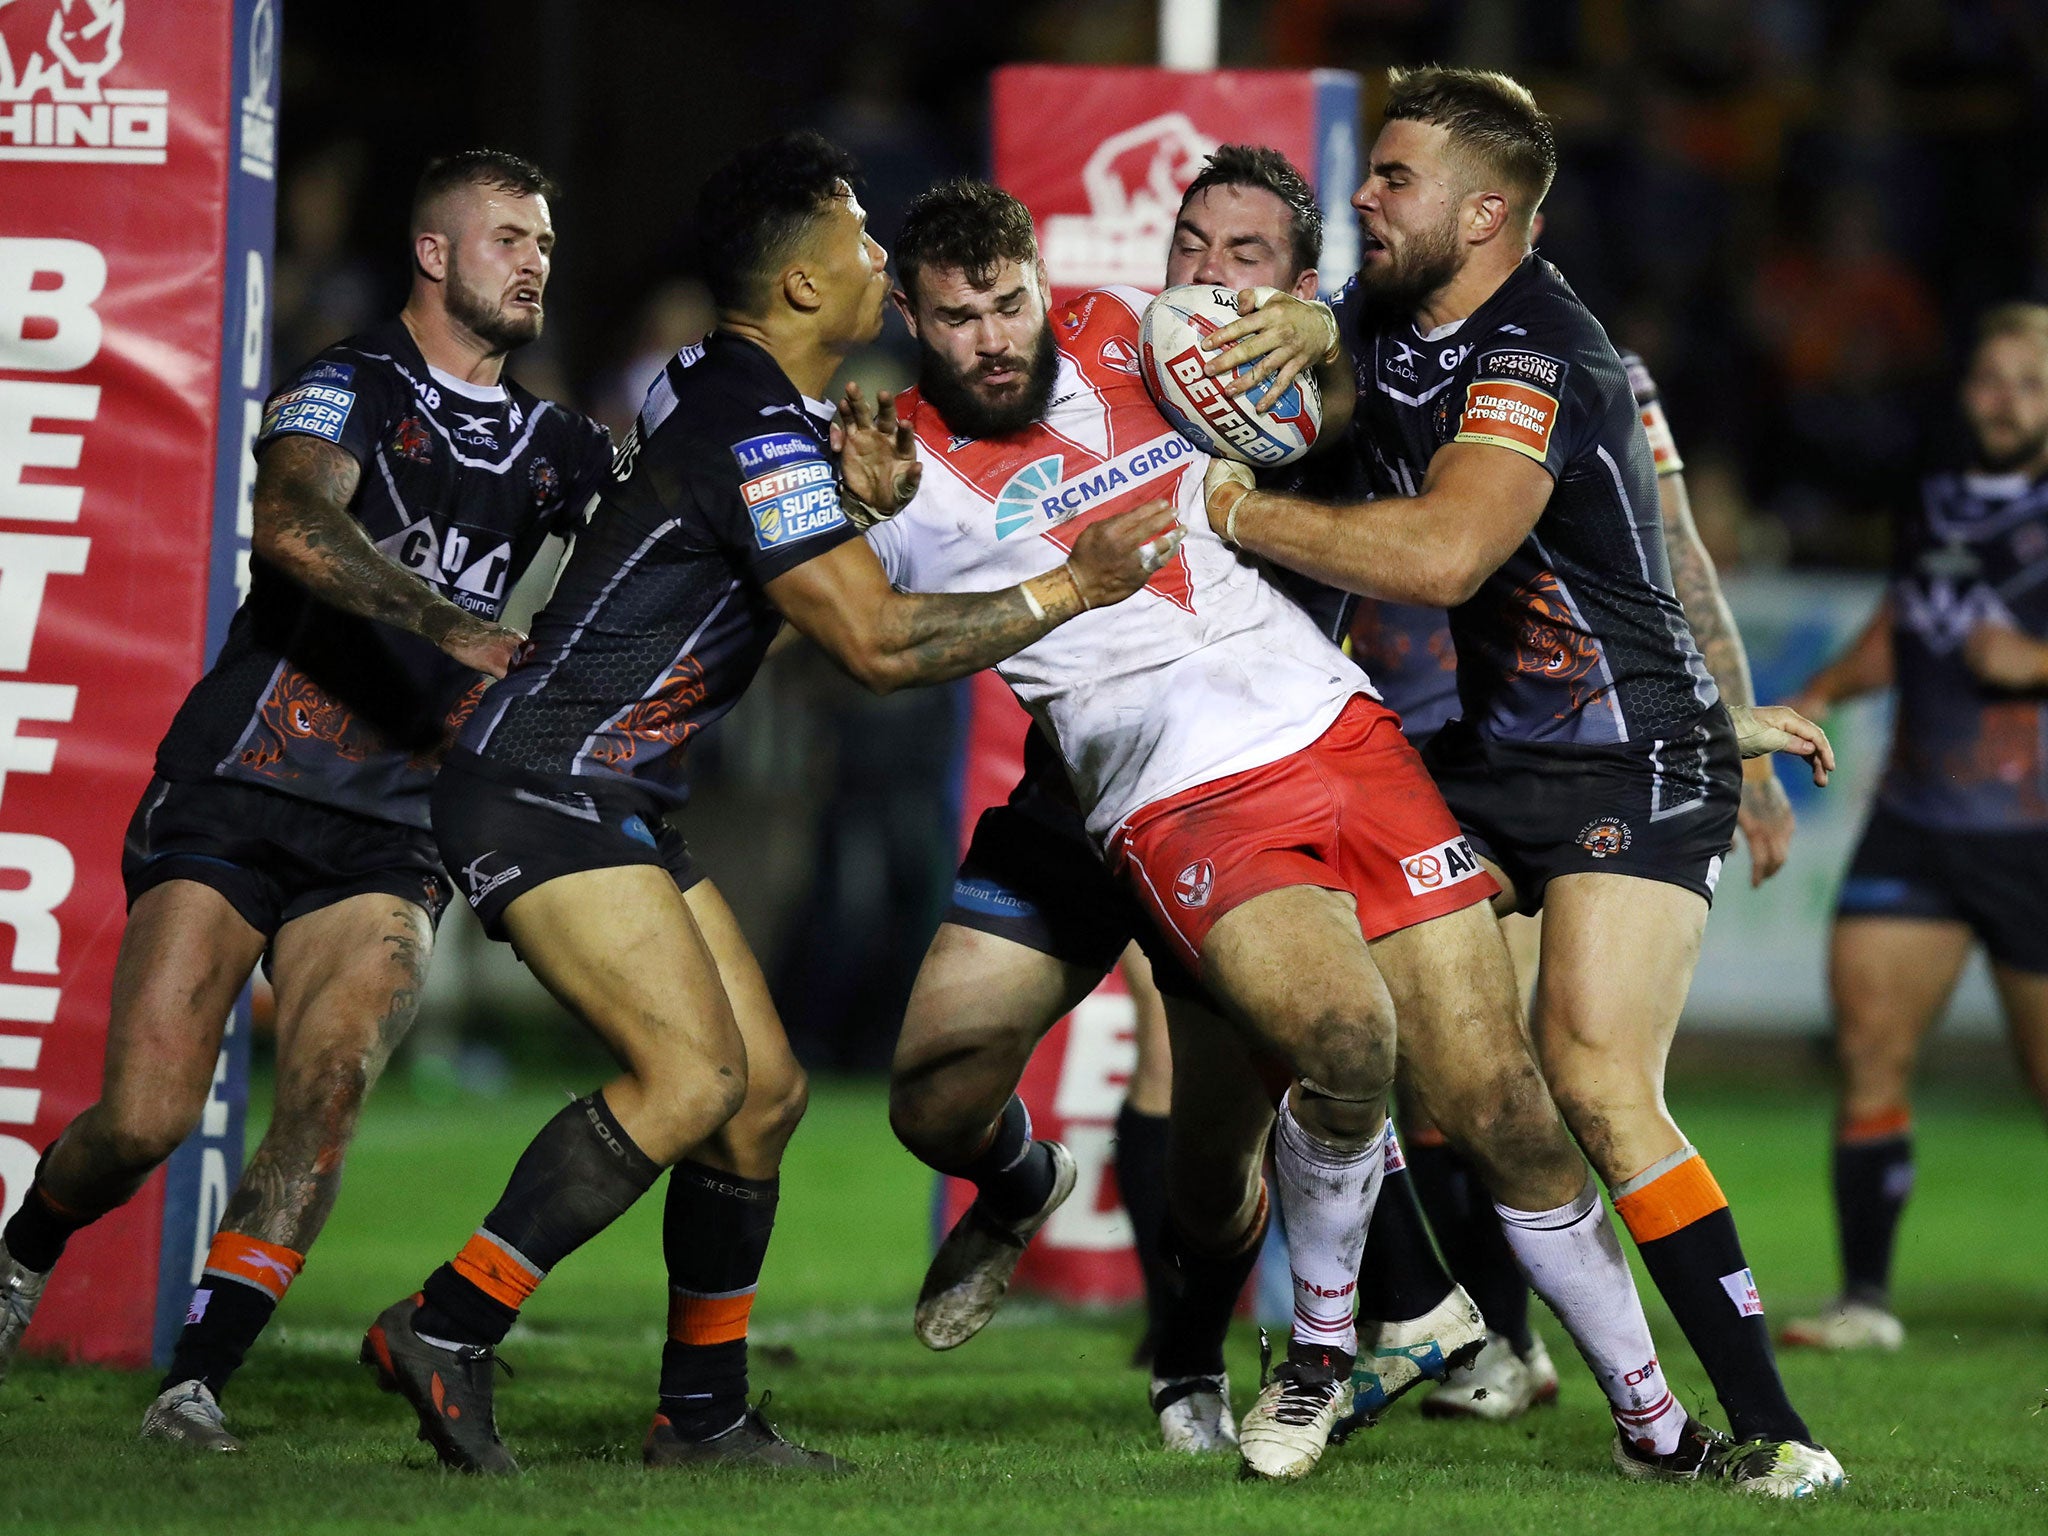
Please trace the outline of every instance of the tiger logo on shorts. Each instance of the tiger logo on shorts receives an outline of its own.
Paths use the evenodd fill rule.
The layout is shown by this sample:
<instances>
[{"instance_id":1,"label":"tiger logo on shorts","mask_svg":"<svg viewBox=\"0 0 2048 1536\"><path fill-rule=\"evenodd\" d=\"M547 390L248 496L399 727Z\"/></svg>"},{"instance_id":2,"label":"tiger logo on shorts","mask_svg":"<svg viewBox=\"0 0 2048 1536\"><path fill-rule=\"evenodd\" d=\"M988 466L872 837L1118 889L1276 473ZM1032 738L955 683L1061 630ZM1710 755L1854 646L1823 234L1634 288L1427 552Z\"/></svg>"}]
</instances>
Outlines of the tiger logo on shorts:
<instances>
[{"instance_id":1,"label":"tiger logo on shorts","mask_svg":"<svg viewBox=\"0 0 2048 1536\"><path fill-rule=\"evenodd\" d=\"M1632 832L1626 822L1616 817L1603 817L1588 823L1578 834L1577 843L1594 858L1603 859L1625 851L1632 845Z\"/></svg>"}]
</instances>

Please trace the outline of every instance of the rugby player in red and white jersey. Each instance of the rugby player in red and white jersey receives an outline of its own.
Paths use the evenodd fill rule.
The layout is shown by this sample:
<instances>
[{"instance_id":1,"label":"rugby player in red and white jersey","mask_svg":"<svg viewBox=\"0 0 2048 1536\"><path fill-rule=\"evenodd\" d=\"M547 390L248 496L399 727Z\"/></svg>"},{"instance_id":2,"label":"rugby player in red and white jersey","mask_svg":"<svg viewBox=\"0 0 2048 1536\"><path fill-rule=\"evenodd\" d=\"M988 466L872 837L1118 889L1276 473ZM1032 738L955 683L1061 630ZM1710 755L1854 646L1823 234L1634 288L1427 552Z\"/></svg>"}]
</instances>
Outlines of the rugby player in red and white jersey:
<instances>
[{"instance_id":1,"label":"rugby player in red and white jersey","mask_svg":"<svg viewBox=\"0 0 2048 1536\"><path fill-rule=\"evenodd\" d=\"M1485 1169L1526 1269L1584 1351L1629 1442L1663 1456L1697 1431L1666 1388L1620 1248L1519 1030L1510 964L1486 903L1493 893L1412 751L1364 677L1260 571L1225 548L1201 517L1203 457L1164 423L1137 376L1136 338L1144 294L1098 289L1052 315L1028 211L987 184L954 182L918 198L899 237L900 304L924 353L920 390L906 397L922 479L909 506L868 536L899 589L965 590L1044 554L1134 499L1169 496L1189 526L1188 539L1121 613L1086 613L997 667L1058 748L1091 833L1240 1029L1235 1038L1177 1043L1175 1096L1202 1100L1204 1137L1175 1149L1169 1191L1177 1225L1201 1249L1183 1255L1183 1310L1218 1303L1203 1255L1233 1255L1266 1219L1259 1160L1275 1116L1249 1052L1277 1056L1289 1079L1273 1139L1298 1307L1287 1357L1244 1420L1240 1447L1251 1475L1296 1478L1312 1470L1352 1394L1352 1290L1380 1175L1397 1016L1403 1055L1439 1124Z\"/></svg>"}]
</instances>

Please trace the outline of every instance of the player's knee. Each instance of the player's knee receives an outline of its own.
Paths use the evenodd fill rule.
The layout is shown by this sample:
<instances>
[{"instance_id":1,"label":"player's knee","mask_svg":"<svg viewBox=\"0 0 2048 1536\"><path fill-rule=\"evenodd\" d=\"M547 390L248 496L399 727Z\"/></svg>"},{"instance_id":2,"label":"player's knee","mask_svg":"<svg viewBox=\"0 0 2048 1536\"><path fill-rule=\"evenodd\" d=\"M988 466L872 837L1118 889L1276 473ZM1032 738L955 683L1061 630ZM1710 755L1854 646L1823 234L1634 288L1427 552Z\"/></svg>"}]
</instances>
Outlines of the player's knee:
<instances>
[{"instance_id":1,"label":"player's knee","mask_svg":"<svg viewBox=\"0 0 2048 1536\"><path fill-rule=\"evenodd\" d=\"M808 1107L808 1077L801 1067L791 1061L785 1071L778 1072L772 1081L764 1084L758 1077L750 1078L748 1107L744 1114L761 1140L786 1143L794 1134Z\"/></svg>"},{"instance_id":2,"label":"player's knee","mask_svg":"<svg viewBox=\"0 0 2048 1536\"><path fill-rule=\"evenodd\" d=\"M952 1105L931 1076L899 1073L892 1076L889 1097L889 1121L900 1144L927 1163L944 1158L959 1138L958 1114L952 1113Z\"/></svg>"},{"instance_id":3,"label":"player's knee","mask_svg":"<svg viewBox=\"0 0 2048 1536\"><path fill-rule=\"evenodd\" d=\"M1309 1028L1307 1043L1296 1058L1296 1074L1321 1098L1328 1102L1372 1106L1375 1116L1391 1090L1396 1068L1395 1036L1390 1024L1373 1013L1334 1007L1319 1014Z\"/></svg>"},{"instance_id":4,"label":"player's knee","mask_svg":"<svg viewBox=\"0 0 2048 1536\"><path fill-rule=\"evenodd\" d=\"M204 1104L186 1105L159 1101L146 1104L103 1105L95 1127L102 1154L117 1167L134 1172L151 1169L164 1162L198 1128Z\"/></svg>"}]
</instances>

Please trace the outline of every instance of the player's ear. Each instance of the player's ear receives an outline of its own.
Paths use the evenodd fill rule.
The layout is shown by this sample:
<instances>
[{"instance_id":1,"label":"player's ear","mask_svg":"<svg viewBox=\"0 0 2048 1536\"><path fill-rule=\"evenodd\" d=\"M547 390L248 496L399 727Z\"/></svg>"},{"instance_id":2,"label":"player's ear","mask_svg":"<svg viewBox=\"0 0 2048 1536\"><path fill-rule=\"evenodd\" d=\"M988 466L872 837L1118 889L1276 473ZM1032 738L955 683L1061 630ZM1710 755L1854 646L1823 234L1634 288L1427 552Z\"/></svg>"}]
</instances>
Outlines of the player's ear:
<instances>
[{"instance_id":1,"label":"player's ear","mask_svg":"<svg viewBox=\"0 0 2048 1536\"><path fill-rule=\"evenodd\" d=\"M781 282L782 295L791 307L803 313L814 313L822 307L823 297L808 268L794 265L783 272Z\"/></svg>"},{"instance_id":2,"label":"player's ear","mask_svg":"<svg viewBox=\"0 0 2048 1536\"><path fill-rule=\"evenodd\" d=\"M417 270L432 282L446 281L449 249L452 243L444 234L423 231L412 237Z\"/></svg>"},{"instance_id":3,"label":"player's ear","mask_svg":"<svg viewBox=\"0 0 2048 1536\"><path fill-rule=\"evenodd\" d=\"M891 290L891 301L903 319L913 338L919 336L915 308L904 289L898 287Z\"/></svg>"},{"instance_id":4,"label":"player's ear","mask_svg":"<svg viewBox=\"0 0 2048 1536\"><path fill-rule=\"evenodd\" d=\"M1507 228L1513 215L1509 201L1503 192L1488 191L1471 194L1466 201L1468 237L1475 244L1484 244L1500 236Z\"/></svg>"},{"instance_id":5,"label":"player's ear","mask_svg":"<svg viewBox=\"0 0 2048 1536\"><path fill-rule=\"evenodd\" d=\"M1305 301L1312 301L1317 298L1319 287L1318 269L1310 268L1299 274L1289 290L1292 296Z\"/></svg>"},{"instance_id":6,"label":"player's ear","mask_svg":"<svg viewBox=\"0 0 2048 1536\"><path fill-rule=\"evenodd\" d=\"M1048 313L1051 306L1049 272L1042 255L1036 259L1035 269L1041 305Z\"/></svg>"}]
</instances>

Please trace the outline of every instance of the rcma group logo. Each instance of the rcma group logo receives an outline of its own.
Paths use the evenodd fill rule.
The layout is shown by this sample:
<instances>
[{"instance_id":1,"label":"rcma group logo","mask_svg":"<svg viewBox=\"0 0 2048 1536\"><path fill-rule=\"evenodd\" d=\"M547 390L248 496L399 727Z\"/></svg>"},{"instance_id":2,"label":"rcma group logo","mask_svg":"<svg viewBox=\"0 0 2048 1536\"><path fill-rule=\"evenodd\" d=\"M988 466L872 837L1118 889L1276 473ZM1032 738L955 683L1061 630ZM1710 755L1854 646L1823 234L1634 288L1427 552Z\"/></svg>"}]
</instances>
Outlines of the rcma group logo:
<instances>
[{"instance_id":1,"label":"rcma group logo","mask_svg":"<svg viewBox=\"0 0 2048 1536\"><path fill-rule=\"evenodd\" d=\"M123 63L127 0L0 0L0 160L159 164L166 161L168 140L168 91L105 86L104 79Z\"/></svg>"}]
</instances>

